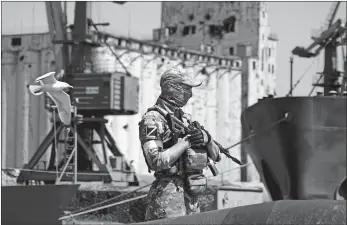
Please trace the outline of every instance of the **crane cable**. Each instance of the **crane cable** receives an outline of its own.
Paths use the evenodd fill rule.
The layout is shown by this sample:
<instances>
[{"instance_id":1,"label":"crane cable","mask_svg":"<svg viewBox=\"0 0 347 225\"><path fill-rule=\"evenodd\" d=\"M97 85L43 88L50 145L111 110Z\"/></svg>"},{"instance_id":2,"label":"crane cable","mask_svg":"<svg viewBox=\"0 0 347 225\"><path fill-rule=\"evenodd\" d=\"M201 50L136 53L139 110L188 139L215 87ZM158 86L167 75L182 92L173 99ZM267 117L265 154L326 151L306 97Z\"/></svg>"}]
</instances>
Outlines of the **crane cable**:
<instances>
[{"instance_id":1,"label":"crane cable","mask_svg":"<svg viewBox=\"0 0 347 225\"><path fill-rule=\"evenodd\" d=\"M312 66L313 66L314 62L316 62L319 58L319 56L316 56L315 58L305 71L300 77L298 80L290 90L286 96L287 97L289 97L290 93L293 93L293 91L302 80ZM326 46L333 40L330 40L326 41L326 42L323 47L325 50Z\"/></svg>"},{"instance_id":2,"label":"crane cable","mask_svg":"<svg viewBox=\"0 0 347 225\"><path fill-rule=\"evenodd\" d=\"M308 95L308 97L310 97L316 87L314 84L311 90ZM322 79L325 74L323 73L322 72L318 80L317 79L317 83L319 83L321 79Z\"/></svg>"},{"instance_id":3,"label":"crane cable","mask_svg":"<svg viewBox=\"0 0 347 225\"><path fill-rule=\"evenodd\" d=\"M326 74L324 74L324 71L319 78L317 82L318 84L320 81ZM310 97L316 87L317 86L313 86L308 96ZM342 46L342 59L344 64L344 53L345 55L344 50L344 49ZM329 45L329 41L325 44L324 49L327 45L328 43ZM318 60L317 70L318 70L319 62ZM319 61L319 57L317 57L318 59ZM345 77L344 79L346 79Z\"/></svg>"},{"instance_id":4,"label":"crane cable","mask_svg":"<svg viewBox=\"0 0 347 225\"><path fill-rule=\"evenodd\" d=\"M305 76L309 70L317 60L317 56L312 62L306 69L305 71L300 77L290 90L286 96L287 97L289 97L290 93L293 93L294 90L297 86L302 80Z\"/></svg>"}]
</instances>

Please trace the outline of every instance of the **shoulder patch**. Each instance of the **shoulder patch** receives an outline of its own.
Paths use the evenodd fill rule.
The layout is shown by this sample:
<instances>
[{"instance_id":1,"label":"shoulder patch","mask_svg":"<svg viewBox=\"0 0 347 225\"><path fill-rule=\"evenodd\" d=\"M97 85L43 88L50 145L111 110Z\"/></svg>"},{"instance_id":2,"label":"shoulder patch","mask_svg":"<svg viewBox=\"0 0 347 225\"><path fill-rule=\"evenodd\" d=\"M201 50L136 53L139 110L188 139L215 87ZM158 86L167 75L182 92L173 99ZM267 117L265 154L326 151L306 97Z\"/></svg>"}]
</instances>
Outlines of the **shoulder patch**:
<instances>
[{"instance_id":1,"label":"shoulder patch","mask_svg":"<svg viewBox=\"0 0 347 225\"><path fill-rule=\"evenodd\" d=\"M147 125L146 128L146 139L149 140L155 140L159 138L159 135L158 126L152 125Z\"/></svg>"},{"instance_id":2,"label":"shoulder patch","mask_svg":"<svg viewBox=\"0 0 347 225\"><path fill-rule=\"evenodd\" d=\"M150 140L161 140L164 132L164 125L160 118L157 116L145 114L139 125L139 135L141 143L143 144Z\"/></svg>"}]
</instances>

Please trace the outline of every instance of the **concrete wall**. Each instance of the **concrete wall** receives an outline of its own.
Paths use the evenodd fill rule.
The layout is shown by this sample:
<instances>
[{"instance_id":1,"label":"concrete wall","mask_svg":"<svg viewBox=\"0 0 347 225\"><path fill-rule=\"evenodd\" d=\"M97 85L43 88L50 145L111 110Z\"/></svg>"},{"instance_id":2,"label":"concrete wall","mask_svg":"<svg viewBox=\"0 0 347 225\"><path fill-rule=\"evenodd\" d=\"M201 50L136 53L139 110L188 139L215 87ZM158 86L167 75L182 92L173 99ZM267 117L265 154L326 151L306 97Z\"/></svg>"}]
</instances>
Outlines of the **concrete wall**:
<instances>
[{"instance_id":1,"label":"concrete wall","mask_svg":"<svg viewBox=\"0 0 347 225\"><path fill-rule=\"evenodd\" d=\"M265 97L269 95L274 95L276 82L275 79L276 58L277 46L277 37L273 34L271 34L271 29L268 22L268 18L269 16L267 7L267 3L261 1L261 12L259 20L259 53L258 51L259 60L260 66L259 64L258 72L260 79L260 84L263 88L260 91L260 98ZM274 72L272 72L272 66L274 66Z\"/></svg>"},{"instance_id":2,"label":"concrete wall","mask_svg":"<svg viewBox=\"0 0 347 225\"><path fill-rule=\"evenodd\" d=\"M260 2L162 2L162 27L177 27L177 32L162 40L167 39L169 43L179 46L183 46L186 48L200 50L200 44L202 43L213 46L217 55L229 56L229 48L234 47L234 53L236 56L236 43L251 43L255 56L257 53L258 45L259 19ZM210 25L221 25L224 19L225 19L231 16L235 16L236 21L235 26L235 30L232 32L224 32L222 40L210 34ZM187 35L182 35L185 26L195 26L196 28L195 34L191 32ZM205 16L210 15L210 20ZM193 19L191 19L191 15L193 15Z\"/></svg>"},{"instance_id":3,"label":"concrete wall","mask_svg":"<svg viewBox=\"0 0 347 225\"><path fill-rule=\"evenodd\" d=\"M268 11L266 2L162 2L162 28L159 40L171 46L180 47L211 53L220 56L230 56L235 55L240 56L237 45L240 44L246 44L251 46L251 57L255 57L258 60L257 65L257 74L259 81L259 98L267 97L269 95L274 95L275 89L277 39L272 34L268 22ZM211 35L210 29L210 25L223 25L223 20L234 15L236 20L235 25L235 30L232 32L222 32L222 38ZM169 32L168 28L176 28L176 33ZM190 28L188 35L184 35L183 31L188 28ZM206 19L206 15L210 15L210 19ZM195 32L191 29L195 26ZM272 67L274 67L274 72L272 72ZM212 46L212 49L208 46Z\"/></svg>"},{"instance_id":4,"label":"concrete wall","mask_svg":"<svg viewBox=\"0 0 347 225\"><path fill-rule=\"evenodd\" d=\"M24 163L27 163L51 127L49 120L50 116L44 108L44 96L35 96L29 93L26 85L35 81L37 77L47 72L54 70L53 64L54 54L49 40L49 36L41 35L21 35L22 46L14 46L11 44L12 36L2 36L2 43L1 69L2 93L1 101L2 109L2 146L2 167L22 167ZM42 160L47 160L47 156Z\"/></svg>"},{"instance_id":5,"label":"concrete wall","mask_svg":"<svg viewBox=\"0 0 347 225\"><path fill-rule=\"evenodd\" d=\"M267 87L266 94L269 95L275 95L276 85L276 74L277 68L276 64L277 50L277 40L275 39L269 38L268 41L268 49L267 47L268 55L268 59L267 78L267 82L266 80Z\"/></svg>"}]
</instances>

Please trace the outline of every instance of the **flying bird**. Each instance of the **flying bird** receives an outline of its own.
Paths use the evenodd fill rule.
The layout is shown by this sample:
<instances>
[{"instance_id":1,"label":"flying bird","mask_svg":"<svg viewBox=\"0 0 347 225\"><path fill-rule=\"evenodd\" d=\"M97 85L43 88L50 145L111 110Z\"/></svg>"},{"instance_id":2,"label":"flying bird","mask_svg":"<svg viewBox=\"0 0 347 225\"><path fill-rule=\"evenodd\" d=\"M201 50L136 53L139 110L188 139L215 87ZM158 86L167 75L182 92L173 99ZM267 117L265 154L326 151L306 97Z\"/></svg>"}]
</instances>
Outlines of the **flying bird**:
<instances>
[{"instance_id":1,"label":"flying bird","mask_svg":"<svg viewBox=\"0 0 347 225\"><path fill-rule=\"evenodd\" d=\"M70 125L71 119L71 105L70 96L63 89L74 88L67 83L56 80L54 76L55 72L50 72L38 77L34 82L40 84L33 84L28 87L31 93L35 95L40 95L45 92L46 92L48 96L52 99L56 106L57 107L60 120L66 125Z\"/></svg>"}]
</instances>

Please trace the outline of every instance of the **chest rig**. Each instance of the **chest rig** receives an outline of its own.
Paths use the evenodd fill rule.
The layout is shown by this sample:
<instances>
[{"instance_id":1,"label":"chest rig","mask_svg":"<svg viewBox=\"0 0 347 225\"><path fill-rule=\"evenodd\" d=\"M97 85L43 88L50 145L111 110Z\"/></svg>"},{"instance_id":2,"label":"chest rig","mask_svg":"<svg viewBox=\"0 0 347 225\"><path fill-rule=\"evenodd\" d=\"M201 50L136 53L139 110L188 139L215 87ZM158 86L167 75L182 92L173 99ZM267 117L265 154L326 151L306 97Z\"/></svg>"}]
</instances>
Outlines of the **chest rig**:
<instances>
[{"instance_id":1,"label":"chest rig","mask_svg":"<svg viewBox=\"0 0 347 225\"><path fill-rule=\"evenodd\" d=\"M202 174L203 170L207 165L208 158L206 149L192 149L190 148L184 153L170 169L166 171L162 171L157 173L159 175L163 173L166 175L171 175L184 172L185 174L194 173ZM173 136L172 126L167 126L169 127L163 136L163 149L167 149L173 146L177 141L177 137ZM155 106L148 109L147 112L152 111L157 111L164 119L167 125L169 123L167 118L168 112L167 112L158 106ZM148 169L150 173L150 168L147 162L146 158L145 158ZM183 122L182 118L178 118ZM188 119L187 121L189 124L190 122Z\"/></svg>"}]
</instances>

